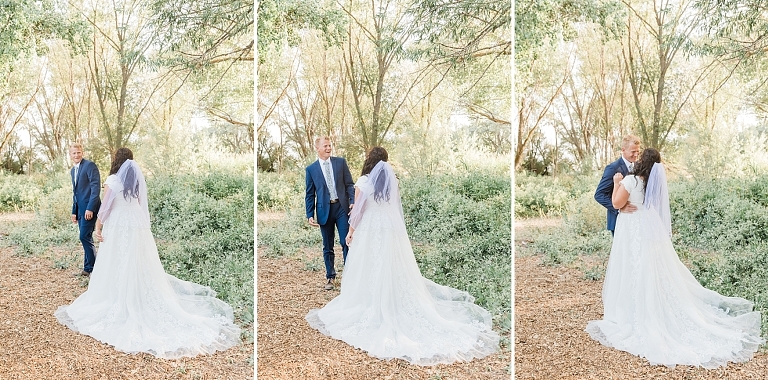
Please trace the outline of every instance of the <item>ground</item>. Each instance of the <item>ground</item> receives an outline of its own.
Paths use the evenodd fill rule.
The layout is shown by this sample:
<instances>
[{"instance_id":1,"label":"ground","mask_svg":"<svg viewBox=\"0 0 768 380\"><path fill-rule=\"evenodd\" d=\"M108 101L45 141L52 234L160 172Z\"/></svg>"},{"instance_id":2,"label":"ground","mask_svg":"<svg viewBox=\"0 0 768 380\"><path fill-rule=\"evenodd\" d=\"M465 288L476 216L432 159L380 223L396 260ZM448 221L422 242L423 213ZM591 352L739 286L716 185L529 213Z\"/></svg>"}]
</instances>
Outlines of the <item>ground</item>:
<instances>
[{"instance_id":1,"label":"ground","mask_svg":"<svg viewBox=\"0 0 768 380\"><path fill-rule=\"evenodd\" d=\"M53 313L59 306L69 304L86 289L87 281L72 275L80 270L74 266L66 269L56 269L54 263L55 258L79 254L81 258L83 253L54 249L46 253L45 257L22 257L17 255L14 247L8 246L5 234L0 237L0 266L0 379L76 379L80 380L99 379L184 379L199 380L252 379L254 373L253 364L248 361L253 354L253 344L245 344L212 355L174 360L159 359L147 354L125 354L88 336L79 334L58 323ZM5 230L9 223L31 218L31 214L4 214L0 219L0 230Z\"/></svg>"},{"instance_id":2,"label":"ground","mask_svg":"<svg viewBox=\"0 0 768 380\"><path fill-rule=\"evenodd\" d=\"M311 328L303 318L310 309L322 307L339 294L338 288L331 291L324 291L324 269L316 271L306 270L304 263L309 257L321 257L321 246L316 249L308 249L294 257L268 257L262 249L258 250L257 268L258 280L257 308L258 318L257 340L258 344L257 375L259 380L288 379L311 380L315 379L342 380L364 379L391 380L417 379L430 380L479 380L510 379L509 369L511 353L506 351L467 363L426 367L416 366L399 359L387 361L377 359L340 341L326 336ZM269 213L259 213L259 221L271 218Z\"/></svg>"},{"instance_id":3,"label":"ground","mask_svg":"<svg viewBox=\"0 0 768 380\"><path fill-rule=\"evenodd\" d=\"M651 366L646 360L627 353L606 347L591 339L584 329L588 321L602 319L602 306L601 299L602 281L585 280L583 272L575 268L546 266L541 264L541 258L535 254L525 255L517 253L515 259L515 379L735 379L764 379L768 377L768 354L759 351L753 359L745 363L730 363L727 367L711 370L687 366L676 366L673 370L663 366ZM524 251L518 248L528 244L538 229L549 228L557 224L555 219L515 221L515 240L516 252Z\"/></svg>"}]
</instances>

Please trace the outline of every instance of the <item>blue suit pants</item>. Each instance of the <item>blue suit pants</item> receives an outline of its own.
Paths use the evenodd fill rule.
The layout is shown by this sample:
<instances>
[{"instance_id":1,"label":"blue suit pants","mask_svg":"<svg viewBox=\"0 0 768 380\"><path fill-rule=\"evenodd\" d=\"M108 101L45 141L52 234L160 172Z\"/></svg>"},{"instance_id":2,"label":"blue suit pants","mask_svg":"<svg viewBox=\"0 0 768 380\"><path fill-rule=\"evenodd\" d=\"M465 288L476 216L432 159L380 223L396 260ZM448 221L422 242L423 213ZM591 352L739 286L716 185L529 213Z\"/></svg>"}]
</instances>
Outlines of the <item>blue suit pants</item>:
<instances>
[{"instance_id":1,"label":"blue suit pants","mask_svg":"<svg viewBox=\"0 0 768 380\"><path fill-rule=\"evenodd\" d=\"M330 205L329 215L326 223L320 226L323 244L323 255L326 271L326 279L333 279L337 276L334 264L335 258L334 248L335 238L335 233L334 226L338 231L342 248L343 258L345 263L348 250L346 242L346 236L349 230L349 219L348 214L349 210L344 210L339 201Z\"/></svg>"}]
</instances>

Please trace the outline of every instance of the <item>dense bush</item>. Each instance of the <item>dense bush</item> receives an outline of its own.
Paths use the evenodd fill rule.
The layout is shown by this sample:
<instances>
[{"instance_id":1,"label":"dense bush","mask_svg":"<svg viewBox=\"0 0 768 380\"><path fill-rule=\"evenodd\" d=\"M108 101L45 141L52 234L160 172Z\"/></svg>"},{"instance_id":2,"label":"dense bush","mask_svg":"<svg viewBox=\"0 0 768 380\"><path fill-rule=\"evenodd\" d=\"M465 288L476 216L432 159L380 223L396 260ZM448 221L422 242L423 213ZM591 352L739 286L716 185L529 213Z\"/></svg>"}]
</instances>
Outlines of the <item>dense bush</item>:
<instances>
[{"instance_id":1,"label":"dense bush","mask_svg":"<svg viewBox=\"0 0 768 380\"><path fill-rule=\"evenodd\" d=\"M0 170L0 211L6 211L33 210L39 199L44 195L42 184L46 178L39 176L34 176L10 174Z\"/></svg>"},{"instance_id":2,"label":"dense bush","mask_svg":"<svg viewBox=\"0 0 768 380\"><path fill-rule=\"evenodd\" d=\"M299 203L303 204L305 185L303 175L291 174L280 174L276 173L258 172L258 180L257 205L259 210L279 210L284 211L293 207Z\"/></svg>"},{"instance_id":3,"label":"dense bush","mask_svg":"<svg viewBox=\"0 0 768 380\"><path fill-rule=\"evenodd\" d=\"M599 175L575 177L567 176L555 178L522 173L517 173L515 177L515 218L550 216L558 216L564 213L569 202L585 193L593 194L600 179Z\"/></svg>"}]
</instances>

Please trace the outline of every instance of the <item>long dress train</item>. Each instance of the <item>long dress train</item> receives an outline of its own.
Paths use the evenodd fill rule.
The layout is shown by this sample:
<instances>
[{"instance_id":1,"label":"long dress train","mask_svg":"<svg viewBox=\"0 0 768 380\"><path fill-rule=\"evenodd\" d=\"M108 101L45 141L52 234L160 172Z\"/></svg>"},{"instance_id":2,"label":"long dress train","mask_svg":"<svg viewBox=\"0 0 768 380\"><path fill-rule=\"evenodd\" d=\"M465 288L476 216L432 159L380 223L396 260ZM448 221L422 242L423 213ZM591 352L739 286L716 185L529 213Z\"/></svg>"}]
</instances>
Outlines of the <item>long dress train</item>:
<instances>
[{"instance_id":1,"label":"long dress train","mask_svg":"<svg viewBox=\"0 0 768 380\"><path fill-rule=\"evenodd\" d=\"M309 324L324 334L366 351L372 356L383 359L400 358L419 365L430 365L481 358L497 351L499 336L491 328L491 316L486 310L474 304L474 298L466 292L437 284L423 277L418 268L404 224L396 180L388 164L382 161L392 179L389 201L375 202L372 182L368 182L368 176L361 177L356 186L367 194L367 202L357 201L355 207L365 207L350 246L339 295L322 308L311 310L306 317ZM377 175L375 168L370 177Z\"/></svg>"}]
</instances>

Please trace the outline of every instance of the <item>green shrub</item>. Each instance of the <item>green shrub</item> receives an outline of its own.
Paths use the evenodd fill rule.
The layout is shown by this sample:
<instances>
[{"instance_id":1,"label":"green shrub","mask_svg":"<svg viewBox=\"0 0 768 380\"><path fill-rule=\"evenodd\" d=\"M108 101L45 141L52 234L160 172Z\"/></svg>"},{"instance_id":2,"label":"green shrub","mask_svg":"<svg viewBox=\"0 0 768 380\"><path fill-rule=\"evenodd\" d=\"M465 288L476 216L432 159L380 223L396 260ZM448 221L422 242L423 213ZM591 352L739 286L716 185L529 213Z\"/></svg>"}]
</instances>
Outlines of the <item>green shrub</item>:
<instances>
[{"instance_id":1,"label":"green shrub","mask_svg":"<svg viewBox=\"0 0 768 380\"><path fill-rule=\"evenodd\" d=\"M263 222L261 220L258 225L258 243L260 247L266 248L266 255L273 257L280 257L298 254L305 247L320 247L322 243L322 238L318 228L310 226L305 219L303 203L302 206L297 206L292 209L287 211L282 219ZM339 243L339 238L337 235L335 243Z\"/></svg>"},{"instance_id":2,"label":"green shrub","mask_svg":"<svg viewBox=\"0 0 768 380\"><path fill-rule=\"evenodd\" d=\"M0 211L14 211L23 210L28 211L33 210L43 193L41 182L44 181L44 177L24 175L10 174L0 171Z\"/></svg>"},{"instance_id":3,"label":"green shrub","mask_svg":"<svg viewBox=\"0 0 768 380\"><path fill-rule=\"evenodd\" d=\"M67 224L72 224L71 220L73 197L73 192L71 187L61 187L51 191L47 194L43 195L39 200L36 215L40 222L50 228L55 228Z\"/></svg>"},{"instance_id":4,"label":"green shrub","mask_svg":"<svg viewBox=\"0 0 768 380\"><path fill-rule=\"evenodd\" d=\"M293 208L298 204L304 205L304 180L303 172L300 176L297 174L289 175L274 173L259 172L258 177L258 186L257 203L259 210L285 210Z\"/></svg>"},{"instance_id":5,"label":"green shrub","mask_svg":"<svg viewBox=\"0 0 768 380\"><path fill-rule=\"evenodd\" d=\"M554 216L559 216L566 212L569 202L577 198L588 195L594 203L593 195L600 178L599 173L595 172L593 175L581 176L562 176L555 178L544 176L540 176L523 173L515 173L515 218Z\"/></svg>"}]
</instances>

